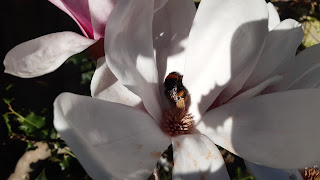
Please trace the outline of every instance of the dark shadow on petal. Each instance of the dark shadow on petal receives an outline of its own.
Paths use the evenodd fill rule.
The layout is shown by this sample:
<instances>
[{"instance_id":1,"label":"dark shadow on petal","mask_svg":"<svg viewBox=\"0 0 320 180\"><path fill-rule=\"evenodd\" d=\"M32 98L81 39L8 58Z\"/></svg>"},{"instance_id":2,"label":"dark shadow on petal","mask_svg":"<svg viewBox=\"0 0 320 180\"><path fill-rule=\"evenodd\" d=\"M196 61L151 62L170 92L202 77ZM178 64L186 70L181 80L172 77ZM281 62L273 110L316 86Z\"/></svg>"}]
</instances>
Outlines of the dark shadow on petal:
<instances>
[{"instance_id":1,"label":"dark shadow on petal","mask_svg":"<svg viewBox=\"0 0 320 180\"><path fill-rule=\"evenodd\" d=\"M252 134L249 128L247 132L239 132L239 130L243 128L237 128L242 123L238 123L237 118L237 114L227 113L218 117L221 119L214 119L206 120L206 122L202 121L209 128L216 130L224 126L228 119L232 118L232 125L231 129L232 135L231 140L231 144L234 150L241 156L246 154L248 148L255 148L246 146L246 141L239 142L239 139L245 140L244 136L248 137L248 141L251 140L250 144L255 144L260 147L257 149L262 149L269 144L262 144L263 140L264 139L254 138L259 136L259 134ZM262 21L251 22L244 24L239 28L234 37L245 36L250 37L250 33L246 32L247 27L253 26L265 26L267 29L267 20L260 20ZM223 106L228 103L228 100L224 102L217 102L223 95L221 92L217 98L218 99L213 100L212 106L208 109L206 113L210 111L214 112L216 108ZM257 117L268 117L272 118L272 115L266 113L265 109L259 108L255 108L255 112L252 112L252 116ZM292 62L290 59L287 64L281 64L280 68L276 69L269 74L275 73L282 74ZM291 30L275 30L269 33L280 37L286 34L288 32ZM237 57L242 53L237 51L239 49L231 49L231 53L232 61L237 61ZM260 160L264 158L269 152L257 152L255 158ZM259 120L262 120L257 118L255 123L249 126L255 133L257 128L259 128ZM202 97L202 100L210 98L215 92L213 88L208 94ZM234 96L230 97L231 99L237 95L241 92L243 92L248 89L242 89L242 85L239 90L235 92ZM237 37L232 40L232 45L241 43ZM232 74L229 83L233 80L237 78L239 74ZM256 85L262 82L271 76L267 76L266 78L255 84ZM226 86L216 86L216 88L221 88L225 89ZM275 152L279 148L281 147L274 147ZM272 152L273 156L276 153L270 151L270 155ZM243 137L237 137L240 133ZM285 144L289 142L283 141L282 143ZM270 93L274 93L274 91L267 91ZM292 160L297 157L292 156ZM233 64L232 63L230 69L232 69ZM249 115L251 118L251 114L247 114L249 118ZM211 121L210 124L205 123ZM268 93L266 91L264 92L261 93ZM233 111L237 113L237 110ZM223 147L227 149L229 147ZM261 159L259 156L261 153ZM256 96L263 95L259 94ZM262 161L258 163L263 163ZM256 57L259 58L260 56ZM254 41L254 39L251 40Z\"/></svg>"}]
</instances>

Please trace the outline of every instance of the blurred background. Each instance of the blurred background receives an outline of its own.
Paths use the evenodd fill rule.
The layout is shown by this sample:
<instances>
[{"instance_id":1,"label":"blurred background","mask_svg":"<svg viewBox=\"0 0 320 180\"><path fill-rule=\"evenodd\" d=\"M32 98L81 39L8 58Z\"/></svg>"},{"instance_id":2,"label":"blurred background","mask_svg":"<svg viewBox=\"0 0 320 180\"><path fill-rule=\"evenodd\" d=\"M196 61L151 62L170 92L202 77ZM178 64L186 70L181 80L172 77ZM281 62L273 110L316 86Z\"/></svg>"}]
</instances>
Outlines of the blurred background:
<instances>
[{"instance_id":1,"label":"blurred background","mask_svg":"<svg viewBox=\"0 0 320 180\"><path fill-rule=\"evenodd\" d=\"M55 72L36 78L24 79L3 73L4 69L3 63L0 64L0 111L1 115L0 126L0 179L5 179L17 177L26 177L26 179L90 179L69 149L53 128L53 102L56 96L63 92L72 92L77 94L90 95L89 84L95 68L95 62L88 57L88 49L71 57ZM0 32L0 59L4 59L7 52L15 46L21 43L49 33L65 31L71 31L82 34L78 26L69 16L46 0L11 0L2 2L0 14L1 25ZM305 32L305 36L298 51L319 43L320 37L320 14L319 1L303 0L276 0L271 1L276 7L282 20L288 18L293 18L301 23ZM226 162L231 179L254 179L247 171L241 159L221 149ZM166 167L160 166L160 175L165 179L171 179L170 171L172 167L172 153L169 148L162 157L168 161ZM195 0L195 4L199 6L200 0ZM22 162L28 162L24 166Z\"/></svg>"}]
</instances>

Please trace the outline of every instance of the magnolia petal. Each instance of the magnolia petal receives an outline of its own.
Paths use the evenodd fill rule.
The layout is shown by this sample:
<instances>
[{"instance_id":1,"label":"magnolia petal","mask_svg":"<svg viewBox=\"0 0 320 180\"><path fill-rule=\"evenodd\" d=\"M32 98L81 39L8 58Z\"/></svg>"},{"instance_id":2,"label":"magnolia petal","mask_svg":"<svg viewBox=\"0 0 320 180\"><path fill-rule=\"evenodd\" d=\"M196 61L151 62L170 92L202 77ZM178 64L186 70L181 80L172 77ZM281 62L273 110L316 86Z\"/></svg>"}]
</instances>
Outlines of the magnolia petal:
<instances>
[{"instance_id":1,"label":"magnolia petal","mask_svg":"<svg viewBox=\"0 0 320 180\"><path fill-rule=\"evenodd\" d=\"M319 163L320 155L319 153L320 147L318 143L320 120L319 122L320 113L319 109L320 105L320 89L304 89L302 90L295 90L264 95L243 101L229 103L207 112L203 117L201 122L196 127L200 132L208 137L217 144L249 161L274 168L287 169L295 169L312 166ZM308 147L308 153L304 152L306 147Z\"/></svg>"},{"instance_id":2,"label":"magnolia petal","mask_svg":"<svg viewBox=\"0 0 320 180\"><path fill-rule=\"evenodd\" d=\"M279 75L268 79L262 83L253 88L250 89L240 94L229 101L227 102L229 103L237 101L251 98L258 95L261 92L270 85L277 82L281 81L283 78L283 77Z\"/></svg>"},{"instance_id":3,"label":"magnolia petal","mask_svg":"<svg viewBox=\"0 0 320 180\"><path fill-rule=\"evenodd\" d=\"M187 47L188 37L195 14L196 10L193 0L173 0L168 2L165 6L155 13L153 21L153 45L155 49L155 55L157 63L159 77L159 81L163 83L165 76L174 71L178 72L183 74L184 70L185 58L185 50Z\"/></svg>"},{"instance_id":4,"label":"magnolia petal","mask_svg":"<svg viewBox=\"0 0 320 180\"><path fill-rule=\"evenodd\" d=\"M187 47L188 38L191 27L196 11L196 9L193 0L170 0L164 7L159 10L154 14L153 23L153 46L155 50L155 58L157 63L159 82L164 82L165 77L170 73L175 71L183 74L184 70L185 60L186 55L185 50ZM164 91L164 87L160 85L160 91L163 92ZM160 94L164 96L164 92ZM163 97L162 99L167 99Z\"/></svg>"},{"instance_id":5,"label":"magnolia petal","mask_svg":"<svg viewBox=\"0 0 320 180\"><path fill-rule=\"evenodd\" d=\"M6 56L4 60L5 72L19 77L28 78L39 76L52 72L62 65L69 57L80 52L84 50L91 45L97 41L91 40L75 33L71 32L61 32L59 33L54 33L46 35L40 37L23 43L18 45L9 51Z\"/></svg>"},{"instance_id":6,"label":"magnolia petal","mask_svg":"<svg viewBox=\"0 0 320 180\"><path fill-rule=\"evenodd\" d=\"M317 72L312 70L314 70L319 67L320 61L320 44L319 44L308 48L299 53L291 64L286 70L283 74L284 74L284 79L282 82L275 85L272 88L273 91L281 91L286 90L296 82L304 76L308 74L308 72ZM309 81L313 81L319 77L313 76L311 80ZM305 88L301 86L300 86L300 88Z\"/></svg>"},{"instance_id":7,"label":"magnolia petal","mask_svg":"<svg viewBox=\"0 0 320 180\"><path fill-rule=\"evenodd\" d=\"M114 7L118 0L88 0L89 7L91 20L92 24L94 39L97 39L104 38L105 31L105 27L109 16Z\"/></svg>"},{"instance_id":8,"label":"magnolia petal","mask_svg":"<svg viewBox=\"0 0 320 180\"><path fill-rule=\"evenodd\" d=\"M316 65L308 70L304 73L296 80L292 83L290 84L288 89L290 90L297 89L303 89L316 88L320 83L320 78L319 80L320 74L320 63Z\"/></svg>"},{"instance_id":9,"label":"magnolia petal","mask_svg":"<svg viewBox=\"0 0 320 180\"><path fill-rule=\"evenodd\" d=\"M185 180L190 179L199 179L203 180L208 179L230 179L228 173L226 169L224 160L220 152L214 143L209 139L205 136L197 134L190 135L183 135L172 138L172 142L174 161L174 165L172 173L173 175L173 179L181 179Z\"/></svg>"},{"instance_id":10,"label":"magnolia petal","mask_svg":"<svg viewBox=\"0 0 320 180\"><path fill-rule=\"evenodd\" d=\"M253 163L249 161L244 160L246 166L250 173L258 180L293 180L291 179L300 180L304 180L299 172L299 170L289 170L277 169L271 168Z\"/></svg>"},{"instance_id":11,"label":"magnolia petal","mask_svg":"<svg viewBox=\"0 0 320 180\"><path fill-rule=\"evenodd\" d=\"M250 75L252 67L257 60L266 35L268 30L267 25L267 21L268 15L265 1L261 0L244 0L240 1L226 0L203 0L200 4L190 34L184 77L183 82L185 86L189 91L191 95L191 104L189 110L195 117L195 120L199 119L202 113L204 113L223 89L229 85L231 80L239 77L239 82L233 81L230 89L239 89L242 85L243 81Z\"/></svg>"},{"instance_id":12,"label":"magnolia petal","mask_svg":"<svg viewBox=\"0 0 320 180\"><path fill-rule=\"evenodd\" d=\"M217 107L225 103L238 93L242 88L247 79L250 75L251 73L254 69L257 61L254 62L248 61L246 66L244 66L244 68L241 73L240 73L235 77L231 79L228 83L228 86L223 89L223 90L216 99L214 103L212 105ZM263 48L261 48L258 54L261 54Z\"/></svg>"},{"instance_id":13,"label":"magnolia petal","mask_svg":"<svg viewBox=\"0 0 320 180\"><path fill-rule=\"evenodd\" d=\"M277 26L268 34L266 44L263 51L262 55L254 70L245 84L244 87L246 89L260 83L270 77L269 75L281 65L286 64L295 57L296 51L301 42L304 34L300 24L296 21L292 19L286 19Z\"/></svg>"},{"instance_id":14,"label":"magnolia petal","mask_svg":"<svg viewBox=\"0 0 320 180\"><path fill-rule=\"evenodd\" d=\"M267 2L268 14L269 14L268 21L268 28L270 32L273 28L275 28L279 23L280 25L280 18L278 13L274 6L270 1L268 4Z\"/></svg>"},{"instance_id":15,"label":"magnolia petal","mask_svg":"<svg viewBox=\"0 0 320 180\"><path fill-rule=\"evenodd\" d=\"M155 12L162 8L167 2L169 0L154 0L154 10Z\"/></svg>"},{"instance_id":16,"label":"magnolia petal","mask_svg":"<svg viewBox=\"0 0 320 180\"><path fill-rule=\"evenodd\" d=\"M82 1L76 0L48 0L52 3L70 16L78 25L82 31L84 35L88 37L89 38L93 39L93 31L91 23L89 7L88 0L80 0Z\"/></svg>"},{"instance_id":17,"label":"magnolia petal","mask_svg":"<svg viewBox=\"0 0 320 180\"><path fill-rule=\"evenodd\" d=\"M153 49L152 29L153 9L153 0L135 0L129 1L123 0L119 0L111 14L110 14L105 33L105 49L106 59L108 66L117 79L131 91L139 96L142 100L148 112L156 121L160 121L161 117L160 95L159 90L157 66L154 58Z\"/></svg>"},{"instance_id":18,"label":"magnolia petal","mask_svg":"<svg viewBox=\"0 0 320 180\"><path fill-rule=\"evenodd\" d=\"M97 67L92 79L90 87L92 97L93 97L111 102L114 102L127 105L130 106L134 106L139 108L142 109L143 105L141 100L138 96L133 93L120 83L108 67L105 61L104 57L97 59Z\"/></svg>"},{"instance_id":19,"label":"magnolia petal","mask_svg":"<svg viewBox=\"0 0 320 180\"><path fill-rule=\"evenodd\" d=\"M108 102L85 96L82 96L69 93L63 93L57 97L54 103L54 125L57 130L62 136L87 172L93 179L109 179L113 177L117 179L147 179L156 165L158 159L163 151L167 148L170 141L169 137L163 134L158 126L149 115L141 111L131 107L115 103Z\"/></svg>"}]
</instances>

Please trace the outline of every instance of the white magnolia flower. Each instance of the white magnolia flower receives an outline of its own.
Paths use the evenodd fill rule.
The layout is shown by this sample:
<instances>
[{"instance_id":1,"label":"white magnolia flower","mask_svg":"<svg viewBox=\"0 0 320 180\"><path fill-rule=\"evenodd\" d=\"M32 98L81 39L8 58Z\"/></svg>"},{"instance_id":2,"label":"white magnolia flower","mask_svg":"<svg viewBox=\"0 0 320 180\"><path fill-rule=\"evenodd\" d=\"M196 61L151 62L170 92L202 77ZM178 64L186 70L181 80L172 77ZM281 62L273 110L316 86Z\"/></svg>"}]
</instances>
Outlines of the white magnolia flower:
<instances>
[{"instance_id":1,"label":"white magnolia flower","mask_svg":"<svg viewBox=\"0 0 320 180\"><path fill-rule=\"evenodd\" d=\"M55 101L54 124L91 177L95 179L107 179L111 177L118 179L137 179L148 178L161 154L172 142L174 157L173 179L229 179L221 154L215 144L219 145L231 152L249 161L274 168L285 169L293 169L318 164L320 147L318 142L320 122L319 79L319 45L309 48L295 57L295 53L303 35L300 25L295 21L290 19L280 22L279 17L272 5L260 0L203 0L197 12L192 0L170 0L166 1L142 0L119 0L110 15L105 30L105 58L98 59L98 66L92 81L91 88L93 98L66 93L59 96ZM189 112L194 116L195 126L189 134L171 137L160 129L162 122L161 114L168 108L163 91L164 78L174 70L184 75L183 83L190 93L190 103ZM155 8L155 3L164 5L161 9Z\"/></svg>"}]
</instances>

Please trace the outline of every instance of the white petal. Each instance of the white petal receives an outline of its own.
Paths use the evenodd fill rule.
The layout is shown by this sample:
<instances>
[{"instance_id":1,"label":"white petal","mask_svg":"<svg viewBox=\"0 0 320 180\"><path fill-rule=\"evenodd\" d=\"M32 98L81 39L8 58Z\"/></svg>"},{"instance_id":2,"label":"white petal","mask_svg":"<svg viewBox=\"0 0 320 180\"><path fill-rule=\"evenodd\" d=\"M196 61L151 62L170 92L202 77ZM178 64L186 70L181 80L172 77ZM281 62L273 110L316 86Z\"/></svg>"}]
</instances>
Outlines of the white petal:
<instances>
[{"instance_id":1,"label":"white petal","mask_svg":"<svg viewBox=\"0 0 320 180\"><path fill-rule=\"evenodd\" d=\"M283 73L284 75L284 80L273 87L272 86L273 90L278 91L286 90L296 82L304 76L308 74L310 72L317 72L313 70L315 70L319 67L320 61L320 46L319 44L308 48L299 53L291 64L287 68L285 72ZM318 79L317 75L310 78L310 82L311 81ZM305 88L301 86L300 86L300 88Z\"/></svg>"},{"instance_id":2,"label":"white petal","mask_svg":"<svg viewBox=\"0 0 320 180\"><path fill-rule=\"evenodd\" d=\"M90 89L91 89L91 93L92 97L93 97L111 102L114 102L127 105L129 106L133 106L137 107L141 109L144 109L141 99L137 95L133 93L120 83L108 67L103 56L97 60L97 68L92 78Z\"/></svg>"},{"instance_id":3,"label":"white petal","mask_svg":"<svg viewBox=\"0 0 320 180\"><path fill-rule=\"evenodd\" d=\"M274 6L270 1L268 4L267 2L268 14L269 14L268 21L268 27L269 31L270 31L277 26L280 22L280 18L278 13Z\"/></svg>"},{"instance_id":4,"label":"white petal","mask_svg":"<svg viewBox=\"0 0 320 180\"><path fill-rule=\"evenodd\" d=\"M6 56L4 62L5 72L19 77L28 78L39 76L52 72L62 65L69 57L80 52L84 50L91 45L97 41L91 40L72 32L61 32L59 33L54 33L37 38L23 43L18 45L9 51Z\"/></svg>"},{"instance_id":5,"label":"white petal","mask_svg":"<svg viewBox=\"0 0 320 180\"><path fill-rule=\"evenodd\" d=\"M189 110L195 117L196 120L200 118L201 114L205 112L223 89L229 85L230 92L233 93L241 88L244 82L251 72L260 54L260 50L263 45L267 31L268 33L267 22L268 15L265 1L260 0L243 0L239 1L227 0L203 0L199 6L190 34L183 83L189 91L191 95L191 104ZM237 81L230 81L236 79Z\"/></svg>"},{"instance_id":6,"label":"white petal","mask_svg":"<svg viewBox=\"0 0 320 180\"><path fill-rule=\"evenodd\" d=\"M154 0L154 11L158 11L160 9L166 4L168 0Z\"/></svg>"},{"instance_id":7,"label":"white petal","mask_svg":"<svg viewBox=\"0 0 320 180\"><path fill-rule=\"evenodd\" d=\"M84 96L75 95L70 93L63 93L56 98L54 105L54 126L62 136L87 172L93 179L109 179L112 177L119 179L145 179L150 175L156 164L162 152L168 147L170 140L167 136L165 136L157 125L148 114L134 108L116 103L112 103Z\"/></svg>"},{"instance_id":8,"label":"white petal","mask_svg":"<svg viewBox=\"0 0 320 180\"><path fill-rule=\"evenodd\" d=\"M164 82L165 76L174 71L178 72L182 74L184 73L185 55L186 57L185 51L187 47L188 38L192 23L195 15L196 9L193 0L170 0L165 6L155 13L153 21L153 31L154 45L159 77L160 82Z\"/></svg>"},{"instance_id":9,"label":"white petal","mask_svg":"<svg viewBox=\"0 0 320 180\"><path fill-rule=\"evenodd\" d=\"M268 34L266 44L263 51L262 55L254 70L245 84L244 87L246 89L254 86L270 77L271 76L276 74L271 72L275 71L281 65L285 65L289 62L295 57L296 51L301 42L304 34L300 24L296 21L292 19L287 19L283 21Z\"/></svg>"},{"instance_id":10,"label":"white petal","mask_svg":"<svg viewBox=\"0 0 320 180\"><path fill-rule=\"evenodd\" d=\"M153 52L152 26L153 12L153 0L131 0L133 1L120 0L115 7L111 14L110 14L105 33L105 48L106 60L109 68L121 83L134 93L138 95L142 100L146 109L156 121L160 121L161 115L160 97L158 79L158 74Z\"/></svg>"},{"instance_id":11,"label":"white petal","mask_svg":"<svg viewBox=\"0 0 320 180\"><path fill-rule=\"evenodd\" d=\"M159 81L160 83L164 82L165 77L170 73L174 71L183 74L184 70L186 51L190 29L196 12L196 9L193 0L170 0L166 5L155 13L153 21L153 44L155 51L155 56L157 64L158 70ZM164 87L160 85L160 93L164 96L160 98L165 100L163 90L164 92Z\"/></svg>"},{"instance_id":12,"label":"white petal","mask_svg":"<svg viewBox=\"0 0 320 180\"><path fill-rule=\"evenodd\" d=\"M288 169L295 169L312 166L319 163L320 156L319 152L320 148L318 141L320 123L319 119L320 115L319 106L320 108L320 89L306 89L304 90L298 90L269 94L242 101L227 104L207 112L202 119L203 121L197 125L197 129L211 139L217 144L234 153L252 162L275 168ZM306 154L306 148L308 148L308 152Z\"/></svg>"},{"instance_id":13,"label":"white petal","mask_svg":"<svg viewBox=\"0 0 320 180\"><path fill-rule=\"evenodd\" d=\"M267 87L272 84L278 82L282 80L283 78L283 77L279 75L268 79L262 83L240 94L229 101L227 102L229 103L237 101L251 98L258 95L261 92Z\"/></svg>"},{"instance_id":14,"label":"white petal","mask_svg":"<svg viewBox=\"0 0 320 180\"><path fill-rule=\"evenodd\" d=\"M295 89L303 89L316 88L320 83L320 78L319 80L320 74L320 63L319 63L305 72L297 79L292 83L290 84L288 89L292 90Z\"/></svg>"},{"instance_id":15,"label":"white petal","mask_svg":"<svg viewBox=\"0 0 320 180\"><path fill-rule=\"evenodd\" d=\"M191 135L183 135L172 138L172 142L174 161L174 165L172 173L173 175L173 179L179 180L181 179L185 180L190 179L190 180L197 179L205 180L206 179L210 180L213 179L222 179L220 180L230 179L228 173L226 169L224 160L220 152L214 143L209 139L205 136L197 134Z\"/></svg>"},{"instance_id":16,"label":"white petal","mask_svg":"<svg viewBox=\"0 0 320 180\"><path fill-rule=\"evenodd\" d=\"M258 180L293 180L291 179L299 180L303 180L302 176L300 175L299 170L289 170L277 169L271 168L253 163L249 161L244 160L245 164L247 168L254 177Z\"/></svg>"}]
</instances>

